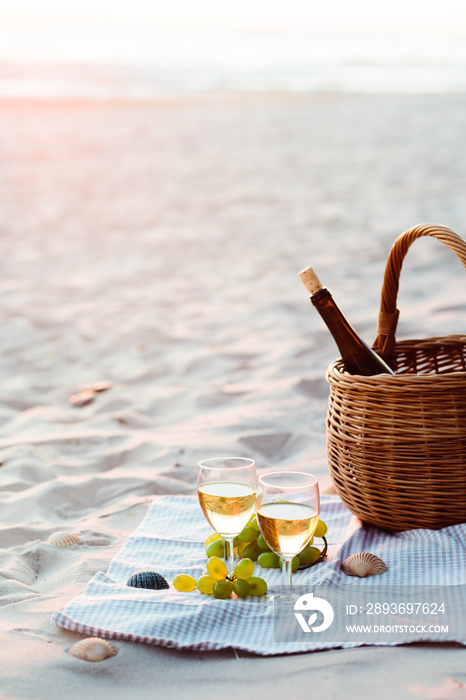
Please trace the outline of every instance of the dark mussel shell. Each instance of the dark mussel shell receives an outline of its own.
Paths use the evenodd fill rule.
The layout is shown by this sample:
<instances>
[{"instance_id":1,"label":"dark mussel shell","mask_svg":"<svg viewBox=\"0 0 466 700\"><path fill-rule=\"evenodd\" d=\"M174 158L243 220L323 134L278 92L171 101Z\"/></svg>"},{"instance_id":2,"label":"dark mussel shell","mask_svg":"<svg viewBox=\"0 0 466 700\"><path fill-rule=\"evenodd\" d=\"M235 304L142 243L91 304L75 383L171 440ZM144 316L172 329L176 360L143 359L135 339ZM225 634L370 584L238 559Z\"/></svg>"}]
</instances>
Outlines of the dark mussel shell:
<instances>
[{"instance_id":1,"label":"dark mussel shell","mask_svg":"<svg viewBox=\"0 0 466 700\"><path fill-rule=\"evenodd\" d=\"M168 589L169 585L165 578L160 574L156 572L145 570L141 570L132 575L127 582L127 585L132 587L159 590L164 589Z\"/></svg>"}]
</instances>

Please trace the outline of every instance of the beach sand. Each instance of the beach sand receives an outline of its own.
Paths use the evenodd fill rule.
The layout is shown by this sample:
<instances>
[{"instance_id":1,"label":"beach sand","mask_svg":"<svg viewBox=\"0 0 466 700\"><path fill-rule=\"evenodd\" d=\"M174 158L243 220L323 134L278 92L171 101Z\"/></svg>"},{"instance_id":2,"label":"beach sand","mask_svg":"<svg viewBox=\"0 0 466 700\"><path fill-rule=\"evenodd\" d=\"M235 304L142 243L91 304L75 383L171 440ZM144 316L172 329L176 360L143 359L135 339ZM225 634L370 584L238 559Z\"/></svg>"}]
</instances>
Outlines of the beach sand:
<instances>
[{"instance_id":1,"label":"beach sand","mask_svg":"<svg viewBox=\"0 0 466 700\"><path fill-rule=\"evenodd\" d=\"M155 494L194 494L198 460L209 456L253 456L260 472L276 466L309 470L317 474L324 492L331 484L325 457L326 367L339 354L296 273L311 264L366 342L374 339L383 272L390 245L403 230L424 221L438 222L466 235L466 152L464 145L466 95L214 95L149 102L0 101L0 314L1 422L0 445L0 698L209 698L228 693L245 698L405 698L466 698L465 648L452 644L419 644L394 648L368 647L265 659L227 651L221 653L177 652L117 641L118 656L97 664L81 662L65 652L80 636L50 625L52 614L81 592L95 573L103 570L141 520ZM399 296L399 339L465 331L464 270L453 254L436 241L422 240L407 254ZM63 530L79 533L86 541L67 550L44 544L50 534ZM96 382L108 383L86 406L74 406L68 399Z\"/></svg>"}]
</instances>

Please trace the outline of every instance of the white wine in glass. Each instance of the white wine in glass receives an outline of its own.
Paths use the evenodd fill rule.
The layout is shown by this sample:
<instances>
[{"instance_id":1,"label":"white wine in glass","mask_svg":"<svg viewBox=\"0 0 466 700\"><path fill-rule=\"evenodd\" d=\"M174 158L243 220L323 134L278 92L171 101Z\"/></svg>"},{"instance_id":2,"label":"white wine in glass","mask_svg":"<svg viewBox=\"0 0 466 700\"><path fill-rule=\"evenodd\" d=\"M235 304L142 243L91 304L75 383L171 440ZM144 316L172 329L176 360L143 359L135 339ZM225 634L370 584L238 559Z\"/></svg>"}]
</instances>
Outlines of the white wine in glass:
<instances>
[{"instance_id":1,"label":"white wine in glass","mask_svg":"<svg viewBox=\"0 0 466 700\"><path fill-rule=\"evenodd\" d=\"M315 531L319 518L319 488L316 476L301 472L277 472L260 475L256 501L257 520L262 534L269 547L282 558L282 580L284 592L291 592L292 586L292 572L291 561L310 541Z\"/></svg>"},{"instance_id":2,"label":"white wine in glass","mask_svg":"<svg viewBox=\"0 0 466 700\"><path fill-rule=\"evenodd\" d=\"M252 459L244 458L212 458L200 462L198 476L198 498L205 517L215 531L225 539L225 559L230 574L234 567L233 540L246 525L254 513L256 497L256 478L255 463Z\"/></svg>"}]
</instances>

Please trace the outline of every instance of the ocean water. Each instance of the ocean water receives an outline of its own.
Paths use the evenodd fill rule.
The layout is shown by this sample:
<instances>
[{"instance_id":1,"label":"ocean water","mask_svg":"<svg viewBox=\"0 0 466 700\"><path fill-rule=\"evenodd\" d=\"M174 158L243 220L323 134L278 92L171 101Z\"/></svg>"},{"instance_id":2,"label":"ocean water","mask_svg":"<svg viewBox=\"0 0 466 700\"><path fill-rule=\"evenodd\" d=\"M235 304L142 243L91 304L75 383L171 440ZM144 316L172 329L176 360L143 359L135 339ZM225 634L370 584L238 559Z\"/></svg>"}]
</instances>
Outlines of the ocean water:
<instances>
[{"instance_id":1,"label":"ocean water","mask_svg":"<svg viewBox=\"0 0 466 700\"><path fill-rule=\"evenodd\" d=\"M325 91L386 92L462 92L466 90L466 37L457 35L443 36L415 35L401 32L394 34L314 33L310 31L264 31L206 30L182 28L160 28L139 25L37 24L19 22L0 25L0 97L77 97L142 99L219 90L234 91L281 91L302 92Z\"/></svg>"}]
</instances>

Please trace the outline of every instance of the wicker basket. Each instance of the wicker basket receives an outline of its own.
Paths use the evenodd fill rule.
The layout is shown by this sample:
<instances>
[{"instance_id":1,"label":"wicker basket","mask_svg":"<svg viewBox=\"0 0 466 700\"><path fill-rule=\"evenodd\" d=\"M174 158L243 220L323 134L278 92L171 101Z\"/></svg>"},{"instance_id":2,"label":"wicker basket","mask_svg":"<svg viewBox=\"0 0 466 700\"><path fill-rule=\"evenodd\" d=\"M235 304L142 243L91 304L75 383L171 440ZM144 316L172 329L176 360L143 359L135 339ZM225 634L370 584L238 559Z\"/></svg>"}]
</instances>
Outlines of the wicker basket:
<instances>
[{"instance_id":1,"label":"wicker basket","mask_svg":"<svg viewBox=\"0 0 466 700\"><path fill-rule=\"evenodd\" d=\"M404 257L412 243L421 236L432 236L445 244L455 253L466 269L466 241L449 229L436 225L421 225L407 231L396 240L388 258L383 285L378 334L373 348L396 370L396 376L382 375L367 377L345 374L341 360L333 363L327 371L330 393L327 427L327 450L330 473L336 489L349 510L366 523L391 531L400 531L412 528L437 529L466 521L466 335L455 335L418 340L394 341L398 314L396 303L400 273Z\"/></svg>"}]
</instances>

